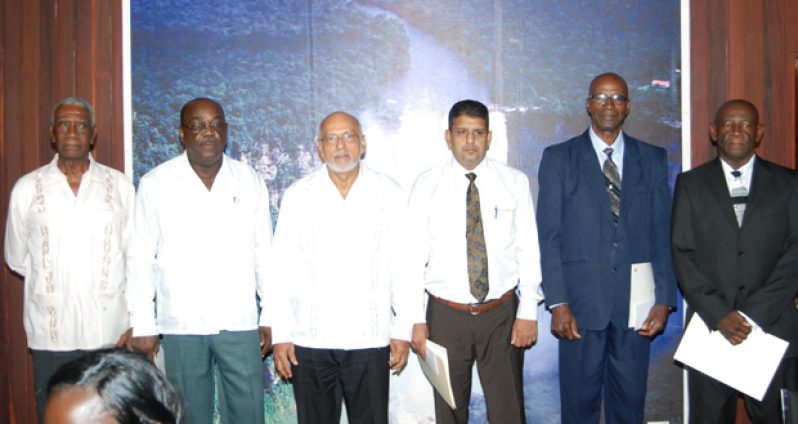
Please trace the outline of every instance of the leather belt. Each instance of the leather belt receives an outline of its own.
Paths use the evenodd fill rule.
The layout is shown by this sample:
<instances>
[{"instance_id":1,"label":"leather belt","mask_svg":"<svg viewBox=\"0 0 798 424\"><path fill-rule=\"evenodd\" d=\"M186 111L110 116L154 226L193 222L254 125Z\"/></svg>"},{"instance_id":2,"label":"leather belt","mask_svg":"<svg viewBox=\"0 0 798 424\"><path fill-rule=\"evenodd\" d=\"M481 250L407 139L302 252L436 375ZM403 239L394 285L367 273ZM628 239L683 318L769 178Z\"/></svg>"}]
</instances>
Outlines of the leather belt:
<instances>
[{"instance_id":1,"label":"leather belt","mask_svg":"<svg viewBox=\"0 0 798 424\"><path fill-rule=\"evenodd\" d=\"M438 297L428 293L430 299L459 311L469 313L472 315L477 315L488 312L498 307L514 297L515 293L515 288L512 288L503 294L500 298L491 300L481 303L474 303L466 304L454 302Z\"/></svg>"}]
</instances>

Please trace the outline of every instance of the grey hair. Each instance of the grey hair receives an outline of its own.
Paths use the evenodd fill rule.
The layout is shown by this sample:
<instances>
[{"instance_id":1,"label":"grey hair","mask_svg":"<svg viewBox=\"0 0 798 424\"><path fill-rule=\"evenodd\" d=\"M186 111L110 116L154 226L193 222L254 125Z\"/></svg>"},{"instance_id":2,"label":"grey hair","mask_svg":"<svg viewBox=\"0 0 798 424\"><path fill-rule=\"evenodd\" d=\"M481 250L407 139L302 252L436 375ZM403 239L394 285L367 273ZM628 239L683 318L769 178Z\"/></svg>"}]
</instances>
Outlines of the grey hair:
<instances>
[{"instance_id":1,"label":"grey hair","mask_svg":"<svg viewBox=\"0 0 798 424\"><path fill-rule=\"evenodd\" d=\"M75 96L70 96L62 99L56 104L52 110L51 119L51 125L55 125L55 115L57 110L62 106L71 105L75 105L79 106L83 108L88 112L90 125L93 130L95 127L95 114L94 110L92 106L89 102L82 98Z\"/></svg>"}]
</instances>

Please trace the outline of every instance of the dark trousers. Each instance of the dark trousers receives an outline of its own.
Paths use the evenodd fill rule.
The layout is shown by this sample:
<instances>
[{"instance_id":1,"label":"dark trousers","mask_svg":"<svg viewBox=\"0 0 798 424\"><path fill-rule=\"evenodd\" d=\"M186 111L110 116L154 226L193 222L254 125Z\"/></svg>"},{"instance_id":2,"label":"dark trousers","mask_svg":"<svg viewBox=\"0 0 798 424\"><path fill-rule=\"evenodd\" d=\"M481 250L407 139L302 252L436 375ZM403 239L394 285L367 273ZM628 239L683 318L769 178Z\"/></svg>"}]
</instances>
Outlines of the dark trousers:
<instances>
[{"instance_id":1,"label":"dark trousers","mask_svg":"<svg viewBox=\"0 0 798 424\"><path fill-rule=\"evenodd\" d=\"M525 350L510 345L512 328L518 305L518 297L514 297L493 310L477 315L459 311L430 299L427 308L427 321L431 340L447 348L452 388L457 409L453 411L439 394L435 391L435 407L436 423L468 423L472 378L472 368L475 362L485 397L489 422L506 424L525 423L522 375Z\"/></svg>"},{"instance_id":2,"label":"dark trousers","mask_svg":"<svg viewBox=\"0 0 798 424\"><path fill-rule=\"evenodd\" d=\"M689 423L714 424L735 423L736 415L737 395L741 394L734 389L714 379L694 370L688 368L689 410ZM780 364L761 402L742 394L745 406L754 424L770 424L781 423L780 388L798 389L798 358L784 358Z\"/></svg>"},{"instance_id":3,"label":"dark trousers","mask_svg":"<svg viewBox=\"0 0 798 424\"><path fill-rule=\"evenodd\" d=\"M33 367L34 377L34 384L36 404L39 421L43 423L44 415L44 410L48 395L47 390L48 383L53 374L64 364L79 357L88 351L83 350L65 351L58 351L36 350L32 350Z\"/></svg>"},{"instance_id":4,"label":"dark trousers","mask_svg":"<svg viewBox=\"0 0 798 424\"><path fill-rule=\"evenodd\" d=\"M600 423L601 404L603 395L606 424L620 423L639 424L643 422L650 347L650 339L640 335L633 329L611 323L607 329L598 331L579 329L582 338L574 341L559 340L559 364L562 423L574 424Z\"/></svg>"},{"instance_id":5,"label":"dark trousers","mask_svg":"<svg viewBox=\"0 0 798 424\"><path fill-rule=\"evenodd\" d=\"M345 402L349 424L388 424L389 374L389 347L350 350L336 349L320 349L294 346L298 365L292 365L292 380L296 403L298 422L312 424L340 423L341 403Z\"/></svg>"}]
</instances>

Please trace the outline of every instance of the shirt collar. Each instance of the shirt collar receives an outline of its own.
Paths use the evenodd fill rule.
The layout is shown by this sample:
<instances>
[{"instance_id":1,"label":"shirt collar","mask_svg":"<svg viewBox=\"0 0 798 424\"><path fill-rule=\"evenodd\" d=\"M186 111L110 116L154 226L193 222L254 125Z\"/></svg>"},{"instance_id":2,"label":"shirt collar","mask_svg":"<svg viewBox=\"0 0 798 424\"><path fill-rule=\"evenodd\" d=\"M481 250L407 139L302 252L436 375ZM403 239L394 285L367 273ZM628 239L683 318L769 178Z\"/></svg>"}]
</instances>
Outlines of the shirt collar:
<instances>
[{"instance_id":1,"label":"shirt collar","mask_svg":"<svg viewBox=\"0 0 798 424\"><path fill-rule=\"evenodd\" d=\"M487 156L472 170L468 170L463 167L454 157L450 158L450 169L453 174L457 174L463 176L469 173L473 173L479 176L487 173L489 169L488 160Z\"/></svg>"},{"instance_id":2,"label":"shirt collar","mask_svg":"<svg viewBox=\"0 0 798 424\"><path fill-rule=\"evenodd\" d=\"M756 156L755 154L743 165L737 169L743 176L751 174ZM723 170L725 175L730 175L732 171L736 171L735 170L721 158L719 157Z\"/></svg>"},{"instance_id":3,"label":"shirt collar","mask_svg":"<svg viewBox=\"0 0 798 424\"><path fill-rule=\"evenodd\" d=\"M589 132L591 143L599 158L605 158L606 156L603 150L610 146L613 150L613 160L617 165L623 157L625 144L623 131L620 131L617 137L612 145L606 144L595 132L591 124L589 128Z\"/></svg>"},{"instance_id":4,"label":"shirt collar","mask_svg":"<svg viewBox=\"0 0 798 424\"><path fill-rule=\"evenodd\" d=\"M80 179L83 180L84 178L96 180L102 178L96 162L93 157L93 156L90 152L88 156L89 160L89 167ZM58 163L59 155L56 153L46 169L46 173L50 176L66 178L66 176L58 167Z\"/></svg>"}]
</instances>

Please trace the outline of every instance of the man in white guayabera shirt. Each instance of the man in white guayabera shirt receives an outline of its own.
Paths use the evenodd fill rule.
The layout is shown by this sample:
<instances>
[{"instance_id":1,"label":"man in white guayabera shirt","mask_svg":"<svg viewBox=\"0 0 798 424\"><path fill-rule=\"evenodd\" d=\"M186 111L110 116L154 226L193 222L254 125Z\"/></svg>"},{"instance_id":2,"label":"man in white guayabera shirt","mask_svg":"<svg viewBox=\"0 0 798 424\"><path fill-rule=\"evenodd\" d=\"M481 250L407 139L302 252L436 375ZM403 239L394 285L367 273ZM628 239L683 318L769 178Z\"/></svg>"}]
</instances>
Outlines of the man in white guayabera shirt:
<instances>
[{"instance_id":1,"label":"man in white guayabera shirt","mask_svg":"<svg viewBox=\"0 0 798 424\"><path fill-rule=\"evenodd\" d=\"M128 251L128 299L133 337L127 347L153 356L158 346L158 334L163 336L165 372L186 400L190 423L211 423L214 415L214 364L218 370L223 398L219 401L222 423L259 423L264 421L262 357L270 348L270 334L267 328L259 325L256 295L263 299L264 279L271 240L271 227L268 190L259 175L250 167L225 155L227 125L222 107L211 99L199 98L187 102L181 110L179 135L186 152L154 168L141 179Z\"/></svg>"},{"instance_id":2,"label":"man in white guayabera shirt","mask_svg":"<svg viewBox=\"0 0 798 424\"><path fill-rule=\"evenodd\" d=\"M90 153L96 141L94 110L86 100L76 97L67 97L58 102L53 111L50 131L56 155L52 161L19 179L11 194L5 239L5 259L11 269L25 277L24 324L28 345L32 351L37 409L41 420L46 398L47 381L59 366L89 350L124 344L128 335L128 316L124 295L125 261L124 248L128 231L128 211L133 207L134 189L128 178L122 173L96 162Z\"/></svg>"},{"instance_id":3,"label":"man in white guayabera shirt","mask_svg":"<svg viewBox=\"0 0 798 424\"><path fill-rule=\"evenodd\" d=\"M335 112L326 117L320 125L316 146L324 166L293 184L284 194L274 240L274 261L277 275L271 279L267 309L274 339L274 360L279 376L293 381L299 423L339 423L343 396L350 423L388 423L389 367L398 374L406 365L414 316L422 309L421 282L423 269L408 259L412 252L405 192L391 179L365 166L360 160L366 150L366 141L357 118L342 112Z\"/></svg>"}]
</instances>

